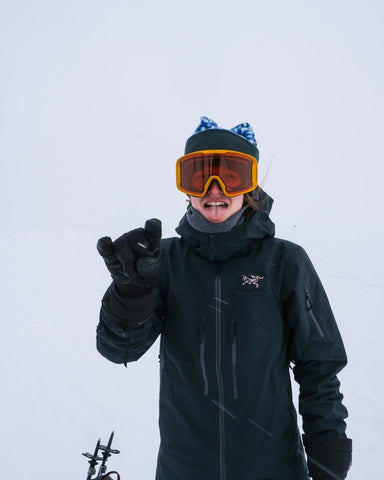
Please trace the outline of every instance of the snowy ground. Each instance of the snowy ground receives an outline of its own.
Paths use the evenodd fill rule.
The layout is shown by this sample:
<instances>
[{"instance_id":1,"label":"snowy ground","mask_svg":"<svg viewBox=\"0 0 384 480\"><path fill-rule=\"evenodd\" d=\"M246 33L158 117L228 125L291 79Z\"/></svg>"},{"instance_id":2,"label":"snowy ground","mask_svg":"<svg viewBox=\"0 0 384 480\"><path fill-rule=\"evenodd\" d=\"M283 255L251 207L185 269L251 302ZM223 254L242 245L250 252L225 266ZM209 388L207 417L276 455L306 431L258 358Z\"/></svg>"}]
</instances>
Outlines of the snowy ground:
<instances>
[{"instance_id":1,"label":"snowy ground","mask_svg":"<svg viewBox=\"0 0 384 480\"><path fill-rule=\"evenodd\" d=\"M114 444L122 453L110 460L110 466L119 470L123 479L153 479L158 442L157 421L158 374L157 343L139 362L128 367L116 366L103 359L95 350L95 334L100 298L109 281L107 273L94 247L100 231L36 231L23 233L10 233L1 235L1 251L9 253L1 270L4 277L2 326L0 330L2 377L1 414L2 471L8 475L17 470L17 479L50 478L61 480L86 478L87 463L81 452L92 451L99 435L105 443L111 431L115 430ZM382 270L383 242L379 239L354 239L348 234L337 239L315 238L309 234L301 235L297 227L287 236L306 247L325 285L349 354L349 365L341 376L342 388L350 414L348 433L354 440L354 460L349 480L382 479L381 459L384 442L382 341L384 332L381 309L384 286Z\"/></svg>"}]
</instances>

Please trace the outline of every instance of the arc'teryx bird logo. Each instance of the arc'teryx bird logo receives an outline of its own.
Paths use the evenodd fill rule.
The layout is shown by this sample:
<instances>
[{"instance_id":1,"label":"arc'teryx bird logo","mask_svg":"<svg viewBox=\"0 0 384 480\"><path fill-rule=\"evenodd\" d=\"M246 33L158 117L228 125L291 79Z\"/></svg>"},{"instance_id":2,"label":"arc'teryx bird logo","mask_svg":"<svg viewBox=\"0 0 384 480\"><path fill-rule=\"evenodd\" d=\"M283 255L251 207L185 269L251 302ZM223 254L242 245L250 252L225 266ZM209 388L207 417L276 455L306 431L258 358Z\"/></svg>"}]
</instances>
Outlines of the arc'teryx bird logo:
<instances>
[{"instance_id":1,"label":"arc'teryx bird logo","mask_svg":"<svg viewBox=\"0 0 384 480\"><path fill-rule=\"evenodd\" d=\"M265 279L264 278L264 277L256 275L251 274L251 276L249 277L245 275L242 275L242 279L243 281L242 285L253 285L257 288L259 288L259 280Z\"/></svg>"}]
</instances>

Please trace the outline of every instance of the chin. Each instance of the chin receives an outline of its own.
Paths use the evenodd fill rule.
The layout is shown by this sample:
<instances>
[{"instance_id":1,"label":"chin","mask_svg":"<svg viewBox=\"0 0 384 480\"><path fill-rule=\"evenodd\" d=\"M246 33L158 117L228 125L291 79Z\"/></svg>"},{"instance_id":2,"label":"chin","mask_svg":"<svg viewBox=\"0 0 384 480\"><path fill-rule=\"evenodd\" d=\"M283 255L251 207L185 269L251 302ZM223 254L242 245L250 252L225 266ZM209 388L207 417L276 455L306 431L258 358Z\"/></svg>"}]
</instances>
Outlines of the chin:
<instances>
[{"instance_id":1,"label":"chin","mask_svg":"<svg viewBox=\"0 0 384 480\"><path fill-rule=\"evenodd\" d=\"M206 215L204 215L205 218L212 223L221 223L227 220L229 217L230 216L226 215L220 218L212 218Z\"/></svg>"}]
</instances>

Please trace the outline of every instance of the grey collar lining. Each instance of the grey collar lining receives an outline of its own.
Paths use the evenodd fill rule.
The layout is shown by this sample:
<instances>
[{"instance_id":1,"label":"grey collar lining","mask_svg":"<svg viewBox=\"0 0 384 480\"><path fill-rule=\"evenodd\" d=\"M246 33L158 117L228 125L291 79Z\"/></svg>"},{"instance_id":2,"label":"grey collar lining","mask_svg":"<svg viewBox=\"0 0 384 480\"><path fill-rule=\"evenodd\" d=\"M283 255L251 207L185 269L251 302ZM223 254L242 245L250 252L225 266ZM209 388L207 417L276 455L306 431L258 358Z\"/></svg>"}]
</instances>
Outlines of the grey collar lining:
<instances>
[{"instance_id":1,"label":"grey collar lining","mask_svg":"<svg viewBox=\"0 0 384 480\"><path fill-rule=\"evenodd\" d=\"M200 212L195 209L189 204L187 209L186 218L189 224L195 229L201 232L206 233L222 233L230 231L235 226L239 224L244 223L245 219L243 214L248 207L248 205L245 206L226 220L226 221L219 223L214 223L207 220Z\"/></svg>"}]
</instances>

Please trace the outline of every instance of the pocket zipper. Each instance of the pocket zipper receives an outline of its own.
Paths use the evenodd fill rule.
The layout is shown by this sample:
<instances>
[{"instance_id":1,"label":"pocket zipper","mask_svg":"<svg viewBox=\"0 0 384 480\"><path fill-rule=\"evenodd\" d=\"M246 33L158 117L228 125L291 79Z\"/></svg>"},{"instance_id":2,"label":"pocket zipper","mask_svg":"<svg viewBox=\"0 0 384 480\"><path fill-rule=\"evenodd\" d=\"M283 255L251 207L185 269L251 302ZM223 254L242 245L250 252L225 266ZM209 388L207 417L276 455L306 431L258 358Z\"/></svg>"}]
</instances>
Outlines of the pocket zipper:
<instances>
[{"instance_id":1,"label":"pocket zipper","mask_svg":"<svg viewBox=\"0 0 384 480\"><path fill-rule=\"evenodd\" d=\"M236 367L237 359L237 355L236 332L236 320L232 318L231 323L231 345L232 369L233 391L233 398L236 399L238 398L237 377Z\"/></svg>"},{"instance_id":2,"label":"pocket zipper","mask_svg":"<svg viewBox=\"0 0 384 480\"><path fill-rule=\"evenodd\" d=\"M308 289L305 289L306 303L306 309L308 313L312 319L322 339L325 336L317 320L312 308L313 304Z\"/></svg>"},{"instance_id":3,"label":"pocket zipper","mask_svg":"<svg viewBox=\"0 0 384 480\"><path fill-rule=\"evenodd\" d=\"M202 373L204 384L204 395L208 395L208 381L206 372L205 359L205 319L203 319L200 323L200 336L199 340L200 348L200 362Z\"/></svg>"}]
</instances>

